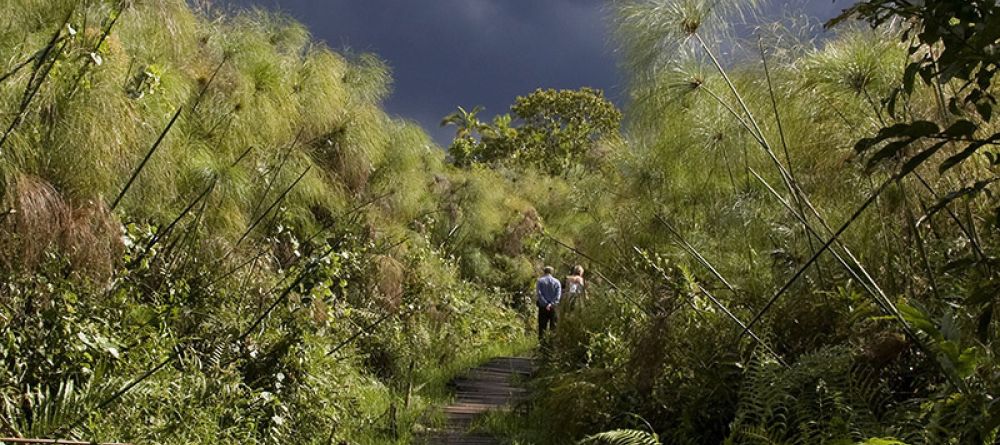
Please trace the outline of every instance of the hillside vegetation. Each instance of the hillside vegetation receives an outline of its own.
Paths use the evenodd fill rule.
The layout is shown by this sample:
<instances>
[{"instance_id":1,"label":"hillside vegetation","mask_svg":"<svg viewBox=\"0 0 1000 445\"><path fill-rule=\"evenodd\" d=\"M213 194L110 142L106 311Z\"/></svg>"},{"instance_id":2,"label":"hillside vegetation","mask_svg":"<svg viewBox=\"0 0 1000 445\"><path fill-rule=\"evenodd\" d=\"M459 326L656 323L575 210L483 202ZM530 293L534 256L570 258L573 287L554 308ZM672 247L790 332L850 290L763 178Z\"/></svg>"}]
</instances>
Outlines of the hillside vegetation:
<instances>
[{"instance_id":1,"label":"hillside vegetation","mask_svg":"<svg viewBox=\"0 0 1000 445\"><path fill-rule=\"evenodd\" d=\"M416 125L388 116L379 105L392 88L387 66L373 55L339 54L314 42L302 24L260 11L224 15L177 0L142 2L6 1L0 19L0 105L4 134L0 147L0 339L0 436L76 438L141 443L379 443L408 440L413 431L435 424L428 405L446 395L442 386L450 374L480 356L524 344L523 300L513 289L526 289L533 274L532 246L524 242L548 210L517 197L545 183L519 183L488 169L461 171L446 164L445 155Z\"/></svg>"},{"instance_id":2,"label":"hillside vegetation","mask_svg":"<svg viewBox=\"0 0 1000 445\"><path fill-rule=\"evenodd\" d=\"M417 125L385 114L380 103L392 90L388 66L374 55L338 53L314 42L300 23L264 12L224 13L180 0L133 2L7 0L0 25L0 339L0 435L143 443L418 443L425 431L440 426L447 381L461 369L490 356L526 351L534 335L533 281L543 265L586 268L589 291L541 344L531 400L521 410L491 415L476 425L516 443L715 444L990 444L998 441L1000 373L997 363L998 207L995 190L1000 132L993 114L1000 10L992 0L862 0L816 42L817 28L780 23L756 29L752 43L736 39L729 21L751 13L756 2L705 0L619 0L608 7L630 94L623 114L597 90L541 90L512 99L511 112L483 122L480 108L460 108L442 120L457 132L448 149L437 147Z\"/></svg>"}]
</instances>

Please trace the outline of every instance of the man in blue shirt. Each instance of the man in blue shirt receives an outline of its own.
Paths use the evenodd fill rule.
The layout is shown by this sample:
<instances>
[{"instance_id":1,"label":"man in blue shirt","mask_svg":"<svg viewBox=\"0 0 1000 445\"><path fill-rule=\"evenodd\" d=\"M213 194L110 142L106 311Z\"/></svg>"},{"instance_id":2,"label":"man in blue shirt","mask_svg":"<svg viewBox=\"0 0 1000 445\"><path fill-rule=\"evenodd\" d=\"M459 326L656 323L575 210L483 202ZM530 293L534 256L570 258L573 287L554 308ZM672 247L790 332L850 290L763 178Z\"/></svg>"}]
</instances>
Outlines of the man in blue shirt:
<instances>
[{"instance_id":1,"label":"man in blue shirt","mask_svg":"<svg viewBox=\"0 0 1000 445\"><path fill-rule=\"evenodd\" d=\"M557 306L561 297L561 282L552 276L553 271L552 267L546 266L544 269L544 275L538 279L536 286L536 303L539 309L538 322L538 331L539 339L541 340L545 331L550 328L555 331L557 320Z\"/></svg>"}]
</instances>

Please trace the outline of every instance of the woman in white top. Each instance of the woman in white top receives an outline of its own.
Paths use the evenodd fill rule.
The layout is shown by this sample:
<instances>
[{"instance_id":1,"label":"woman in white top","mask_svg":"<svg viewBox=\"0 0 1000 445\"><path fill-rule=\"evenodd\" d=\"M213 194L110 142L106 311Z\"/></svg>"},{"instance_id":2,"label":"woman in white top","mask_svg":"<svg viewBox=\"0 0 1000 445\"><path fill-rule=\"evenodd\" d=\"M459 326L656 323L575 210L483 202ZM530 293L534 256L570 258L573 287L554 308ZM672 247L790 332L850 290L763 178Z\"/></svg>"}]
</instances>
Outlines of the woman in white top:
<instances>
[{"instance_id":1,"label":"woman in white top","mask_svg":"<svg viewBox=\"0 0 1000 445\"><path fill-rule=\"evenodd\" d=\"M581 265L577 265L572 268L571 274L565 278L565 283L564 285L567 308L571 310L577 305L576 301L581 298L582 298L585 290L585 281L583 277L584 270Z\"/></svg>"}]
</instances>

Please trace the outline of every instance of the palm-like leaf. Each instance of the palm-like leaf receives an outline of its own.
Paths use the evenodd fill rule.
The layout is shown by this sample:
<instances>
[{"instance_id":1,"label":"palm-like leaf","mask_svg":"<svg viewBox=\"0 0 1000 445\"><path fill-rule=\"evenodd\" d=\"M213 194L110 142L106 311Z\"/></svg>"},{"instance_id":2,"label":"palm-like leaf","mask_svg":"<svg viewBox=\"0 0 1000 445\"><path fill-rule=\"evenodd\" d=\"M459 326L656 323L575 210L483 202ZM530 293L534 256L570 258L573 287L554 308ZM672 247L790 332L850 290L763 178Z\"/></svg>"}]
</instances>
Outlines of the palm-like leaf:
<instances>
[{"instance_id":1,"label":"palm-like leaf","mask_svg":"<svg viewBox=\"0 0 1000 445\"><path fill-rule=\"evenodd\" d=\"M471 111L466 111L463 107L459 106L456 111L444 117L440 124L441 126L454 125L457 127L459 132L469 132L483 126L483 123L478 119L477 115L485 109L481 106L476 105Z\"/></svg>"},{"instance_id":2,"label":"palm-like leaf","mask_svg":"<svg viewBox=\"0 0 1000 445\"><path fill-rule=\"evenodd\" d=\"M112 391L112 385L118 381L111 379L105 379L103 371L99 371L92 380L82 387L78 387L73 380L65 380L56 387L40 387L27 391L19 401L6 397L0 398L0 415L9 417L7 426L16 434L27 437L49 435L60 428L70 424L92 410L99 400ZM24 415L30 411L29 417ZM70 436L75 432L69 431Z\"/></svg>"}]
</instances>

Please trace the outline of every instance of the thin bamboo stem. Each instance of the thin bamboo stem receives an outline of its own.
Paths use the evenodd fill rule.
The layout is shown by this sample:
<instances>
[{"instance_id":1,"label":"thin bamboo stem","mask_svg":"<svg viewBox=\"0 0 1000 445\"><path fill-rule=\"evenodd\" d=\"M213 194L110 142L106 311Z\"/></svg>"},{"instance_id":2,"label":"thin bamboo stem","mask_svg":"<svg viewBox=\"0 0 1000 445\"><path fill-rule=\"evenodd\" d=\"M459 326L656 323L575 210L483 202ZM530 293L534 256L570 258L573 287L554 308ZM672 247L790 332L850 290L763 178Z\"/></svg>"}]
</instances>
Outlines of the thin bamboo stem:
<instances>
[{"instance_id":1,"label":"thin bamboo stem","mask_svg":"<svg viewBox=\"0 0 1000 445\"><path fill-rule=\"evenodd\" d=\"M174 361L179 355L179 351L174 351L168 357L152 368L142 374L102 401L72 422L63 427L58 428L48 435L59 437L66 434L81 425L94 413L102 410L117 400L136 386L156 373Z\"/></svg>"},{"instance_id":2,"label":"thin bamboo stem","mask_svg":"<svg viewBox=\"0 0 1000 445\"><path fill-rule=\"evenodd\" d=\"M658 214L654 217L677 239L679 244L692 256L697 260L717 278L728 289L737 297L739 294L735 287L692 245L667 221L660 215Z\"/></svg>"},{"instance_id":3,"label":"thin bamboo stem","mask_svg":"<svg viewBox=\"0 0 1000 445\"><path fill-rule=\"evenodd\" d=\"M35 61L39 59L45 50L45 48L37 51L31 56L16 65L7 72L0 76L0 83L2 83L10 77L18 73L22 69L26 66ZM66 36L60 36L57 43L61 43L62 40L66 39Z\"/></svg>"},{"instance_id":4,"label":"thin bamboo stem","mask_svg":"<svg viewBox=\"0 0 1000 445\"><path fill-rule=\"evenodd\" d=\"M296 179L293 183L282 192L276 199L259 217L255 219L235 244L234 247L239 246L253 231L268 214L275 209L298 184L311 170L313 166L308 166Z\"/></svg>"},{"instance_id":5,"label":"thin bamboo stem","mask_svg":"<svg viewBox=\"0 0 1000 445\"><path fill-rule=\"evenodd\" d=\"M355 214L366 207L396 193L391 191L362 203L347 211L342 213L317 230L303 241L302 244L308 244L329 230L336 223L349 216ZM218 276L211 279L207 286L211 286L232 275L247 266L253 263L260 258L266 255L266 250L260 250L250 259L238 265Z\"/></svg>"},{"instance_id":6,"label":"thin bamboo stem","mask_svg":"<svg viewBox=\"0 0 1000 445\"><path fill-rule=\"evenodd\" d=\"M731 105L709 87L702 85L698 89L707 93L721 105L725 108L728 113L737 119L738 123L747 130L750 134L760 145L765 143L756 133L747 121L741 116L738 113Z\"/></svg>"},{"instance_id":7,"label":"thin bamboo stem","mask_svg":"<svg viewBox=\"0 0 1000 445\"><path fill-rule=\"evenodd\" d=\"M810 266L817 260L819 256L829 248L860 216L893 181L892 179L886 181L873 193L869 197L851 216L820 248L804 265L799 268L796 272L769 300L765 305L749 323L743 333L744 334L758 322L781 296L786 292L803 273Z\"/></svg>"},{"instance_id":8,"label":"thin bamboo stem","mask_svg":"<svg viewBox=\"0 0 1000 445\"><path fill-rule=\"evenodd\" d=\"M725 81L727 85L739 104L752 128L751 132L755 138L771 159L777 168L789 192L794 194L793 180L773 151L754 115L724 68L712 50L698 33L693 33L702 48L710 58L714 65ZM749 172L748 174L748 185L749 183Z\"/></svg>"},{"instance_id":9,"label":"thin bamboo stem","mask_svg":"<svg viewBox=\"0 0 1000 445\"><path fill-rule=\"evenodd\" d=\"M789 177L793 182L798 183L791 158L783 123L780 114L768 63L762 40L758 39L758 44L760 52L772 108L784 155ZM793 188L792 196L798 208L801 218L803 226L807 230L807 220L801 197L794 191L798 188ZM816 263L817 274L821 283L825 283L825 275L821 263ZM812 237L805 233L806 239L811 253L815 253L815 248Z\"/></svg>"},{"instance_id":10,"label":"thin bamboo stem","mask_svg":"<svg viewBox=\"0 0 1000 445\"><path fill-rule=\"evenodd\" d=\"M773 356L781 364L785 367L788 367L780 355L776 353L773 349L756 334L741 320L718 299L700 284L695 282L694 284L698 289L702 293L728 317L743 329L757 343ZM699 259L705 267L710 269L717 279L723 282L726 287L736 295L736 291L721 274L719 274L695 249L688 252ZM657 217L685 246L691 246L664 220L658 216ZM657 270L665 280L670 280L663 269L650 261L641 255L647 262L651 266ZM697 309L690 299L685 299L692 308Z\"/></svg>"},{"instance_id":11,"label":"thin bamboo stem","mask_svg":"<svg viewBox=\"0 0 1000 445\"><path fill-rule=\"evenodd\" d=\"M976 239L963 222L954 212L949 206L944 206L945 211L967 238L974 251L981 260L987 257ZM915 176L927 191L936 199L941 199L941 197L938 193L918 172L914 172Z\"/></svg>"},{"instance_id":12,"label":"thin bamboo stem","mask_svg":"<svg viewBox=\"0 0 1000 445\"><path fill-rule=\"evenodd\" d=\"M165 137L176 122L184 107L179 107L174 114L166 126L161 132L157 139L135 169L128 180L110 206L111 211L115 210L125 195L129 190L150 159L160 146Z\"/></svg>"},{"instance_id":13,"label":"thin bamboo stem","mask_svg":"<svg viewBox=\"0 0 1000 445\"><path fill-rule=\"evenodd\" d=\"M374 322L357 330L355 333L343 341L326 353L326 356L330 356L338 352L361 336L377 327L396 314L389 312Z\"/></svg>"},{"instance_id":14,"label":"thin bamboo stem","mask_svg":"<svg viewBox=\"0 0 1000 445\"><path fill-rule=\"evenodd\" d=\"M302 134L301 128L291 143L284 151L276 167L272 170L264 174L265 178L266 186L264 190L256 201L254 206L250 214L251 216L256 215L267 196L271 191L274 184L277 180L278 175L284 167L296 145L297 145Z\"/></svg>"},{"instance_id":15,"label":"thin bamboo stem","mask_svg":"<svg viewBox=\"0 0 1000 445\"><path fill-rule=\"evenodd\" d=\"M150 149L133 172L129 179L110 207L112 211L116 209L118 205L153 155L157 150L166 136L178 119L184 108L182 105L177 110ZM215 76L228 59L224 57L210 79L207 81L198 94L191 105L191 111L195 111L203 98L205 93L214 80Z\"/></svg>"},{"instance_id":16,"label":"thin bamboo stem","mask_svg":"<svg viewBox=\"0 0 1000 445\"><path fill-rule=\"evenodd\" d=\"M766 142L764 135L745 102L720 62L703 39L699 33L693 33L702 48L710 58L717 69L720 73L741 106L749 121L752 125L756 133L761 140Z\"/></svg>"},{"instance_id":17,"label":"thin bamboo stem","mask_svg":"<svg viewBox=\"0 0 1000 445\"><path fill-rule=\"evenodd\" d=\"M699 284L695 283L698 289L718 307L730 318L734 321L751 336L752 339L762 347L778 361L783 367L788 368L789 366L779 354L775 351L765 342L749 329L748 331L746 324L730 311L726 306L722 304L720 300L713 295L705 288Z\"/></svg>"},{"instance_id":18,"label":"thin bamboo stem","mask_svg":"<svg viewBox=\"0 0 1000 445\"><path fill-rule=\"evenodd\" d=\"M810 259L806 264L802 266L768 302L762 310L760 310L741 335L746 333L749 329L760 320L780 297L822 253L830 247L890 185L903 179L907 174L900 173L884 181L835 233L824 244ZM912 328L895 306L885 296L884 300L908 337L925 353L932 357L936 357L930 349ZM936 358L933 362L954 387L963 393L969 389L962 381L957 379L950 373L946 371L944 365ZM870 281L881 295L885 295L875 284L873 279ZM865 274L868 273L862 269Z\"/></svg>"},{"instance_id":19,"label":"thin bamboo stem","mask_svg":"<svg viewBox=\"0 0 1000 445\"><path fill-rule=\"evenodd\" d=\"M117 13L111 12L112 16L94 47L92 54L97 54L100 48L112 31L127 6L127 2L123 0L119 2ZM73 97L78 90L81 81L89 69L97 62L90 58L86 58L86 62L79 70L73 81L68 97Z\"/></svg>"},{"instance_id":20,"label":"thin bamboo stem","mask_svg":"<svg viewBox=\"0 0 1000 445\"><path fill-rule=\"evenodd\" d=\"M871 287L868 282L859 275L836 250L831 248L830 252L850 276L854 279L871 295L875 298L875 302L886 311L890 312L882 300L882 296ZM760 175L756 171L752 171L757 180L795 217L805 224L808 233L818 241L822 241L821 235L815 231L789 203ZM840 240L836 240L835 246L843 249L845 248Z\"/></svg>"},{"instance_id":21,"label":"thin bamboo stem","mask_svg":"<svg viewBox=\"0 0 1000 445\"><path fill-rule=\"evenodd\" d=\"M30 105L47 79L59 56L64 50L69 40L60 38L62 31L67 25L76 9L76 4L67 14L63 21L52 37L40 56L36 59L36 63L24 92L19 110L7 129L0 138L0 149L2 149L7 140L21 124L27 114ZM59 48L50 62L46 66L45 63L55 46L61 41ZM42 72L41 77L37 77L40 69Z\"/></svg>"},{"instance_id":22,"label":"thin bamboo stem","mask_svg":"<svg viewBox=\"0 0 1000 445\"><path fill-rule=\"evenodd\" d=\"M925 242L920 232L920 227L916 223L916 219L913 212L910 197L907 188L900 184L902 192L905 208L905 213L908 224L908 229L913 235L917 249L921 262L934 294L938 300L941 300L940 289L926 250Z\"/></svg>"},{"instance_id":23,"label":"thin bamboo stem","mask_svg":"<svg viewBox=\"0 0 1000 445\"><path fill-rule=\"evenodd\" d=\"M191 247L187 244L193 241L197 236L198 229L201 225L210 199L203 199L200 207L195 215L194 221L186 227L182 234L168 245L164 250L164 255L170 259L167 265L167 271L170 276L177 270L185 270L191 259L190 249L182 250L180 254L174 256L174 253L179 246Z\"/></svg>"},{"instance_id":24,"label":"thin bamboo stem","mask_svg":"<svg viewBox=\"0 0 1000 445\"><path fill-rule=\"evenodd\" d=\"M163 239L169 236L178 223L203 199L211 193L215 186L217 180L213 179L207 187L192 201L163 229L158 231L147 243L140 255L130 262L128 268L130 269L139 263L151 251L153 247Z\"/></svg>"},{"instance_id":25,"label":"thin bamboo stem","mask_svg":"<svg viewBox=\"0 0 1000 445\"><path fill-rule=\"evenodd\" d=\"M281 303L285 301L295 288L304 281L307 276L315 270L316 266L321 262L318 260L323 258L330 254L335 250L336 246L330 246L320 255L313 262L304 266L293 282L284 288L277 298L249 324L239 336L234 339L234 343L241 343L248 338ZM227 365L232 362L229 361L225 364Z\"/></svg>"}]
</instances>

